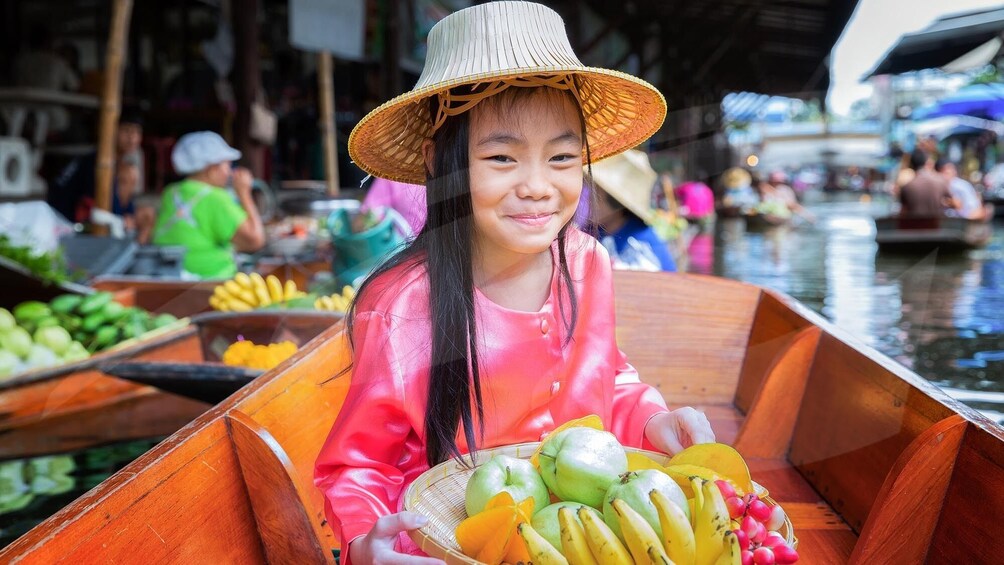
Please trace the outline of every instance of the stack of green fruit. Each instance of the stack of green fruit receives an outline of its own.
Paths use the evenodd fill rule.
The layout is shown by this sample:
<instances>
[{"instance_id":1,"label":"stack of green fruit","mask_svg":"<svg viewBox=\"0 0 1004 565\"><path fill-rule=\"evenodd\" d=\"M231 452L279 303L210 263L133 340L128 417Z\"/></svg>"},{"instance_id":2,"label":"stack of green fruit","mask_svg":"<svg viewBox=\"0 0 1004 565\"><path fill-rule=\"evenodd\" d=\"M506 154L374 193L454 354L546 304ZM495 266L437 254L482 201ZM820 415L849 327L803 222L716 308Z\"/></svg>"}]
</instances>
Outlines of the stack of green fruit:
<instances>
[{"instance_id":1,"label":"stack of green fruit","mask_svg":"<svg viewBox=\"0 0 1004 565\"><path fill-rule=\"evenodd\" d=\"M92 354L176 321L175 317L169 314L154 316L141 308L127 307L114 301L111 293L100 292L87 296L63 294L49 302L29 301L16 305L12 313L0 308L0 378L8 377L23 371L63 364L88 358Z\"/></svg>"}]
</instances>

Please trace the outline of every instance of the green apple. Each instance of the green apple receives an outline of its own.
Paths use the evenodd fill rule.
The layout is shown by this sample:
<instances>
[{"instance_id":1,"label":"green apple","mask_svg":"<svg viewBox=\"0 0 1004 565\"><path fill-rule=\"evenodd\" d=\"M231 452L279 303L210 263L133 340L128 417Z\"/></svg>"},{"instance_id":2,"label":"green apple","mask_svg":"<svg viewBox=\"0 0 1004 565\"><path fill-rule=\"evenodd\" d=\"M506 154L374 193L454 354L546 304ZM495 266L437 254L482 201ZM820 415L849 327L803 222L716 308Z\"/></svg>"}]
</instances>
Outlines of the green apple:
<instances>
[{"instance_id":1,"label":"green apple","mask_svg":"<svg viewBox=\"0 0 1004 565\"><path fill-rule=\"evenodd\" d=\"M515 502L519 503L529 497L533 497L535 511L548 505L550 501L547 488L534 467L528 460L502 455L496 455L476 469L469 479L465 493L465 505L469 517L482 511L492 497L504 491L510 492Z\"/></svg>"},{"instance_id":2,"label":"green apple","mask_svg":"<svg viewBox=\"0 0 1004 565\"><path fill-rule=\"evenodd\" d=\"M21 363L21 359L14 354L8 351L0 349L0 378L3 378L11 376L17 372Z\"/></svg>"},{"instance_id":3,"label":"green apple","mask_svg":"<svg viewBox=\"0 0 1004 565\"><path fill-rule=\"evenodd\" d=\"M561 500L578 502L599 509L609 488L628 467L626 453L613 434L591 428L573 427L561 431L546 439L539 455L540 474L548 488Z\"/></svg>"},{"instance_id":4,"label":"green apple","mask_svg":"<svg viewBox=\"0 0 1004 565\"><path fill-rule=\"evenodd\" d=\"M603 512L605 521L618 536L623 539L616 513L612 506L612 500L616 498L624 500L629 506L640 514L654 529L661 539L662 531L657 511L650 499L651 490L657 490L661 492L670 500L678 504L689 519L690 513L686 495L673 479L663 472L655 469L649 469L624 473L609 489L604 499Z\"/></svg>"},{"instance_id":5,"label":"green apple","mask_svg":"<svg viewBox=\"0 0 1004 565\"><path fill-rule=\"evenodd\" d=\"M62 356L73 341L69 333L63 328L59 326L40 327L35 333L33 337L34 343L42 345L48 348L58 356Z\"/></svg>"},{"instance_id":6,"label":"green apple","mask_svg":"<svg viewBox=\"0 0 1004 565\"><path fill-rule=\"evenodd\" d=\"M31 350L32 342L30 334L22 328L15 327L5 332L0 333L0 348L10 352L22 359L26 358Z\"/></svg>"},{"instance_id":7,"label":"green apple","mask_svg":"<svg viewBox=\"0 0 1004 565\"><path fill-rule=\"evenodd\" d=\"M8 310L4 308L0 308L0 333L8 331L16 327L16 322L14 317Z\"/></svg>"},{"instance_id":8,"label":"green apple","mask_svg":"<svg viewBox=\"0 0 1004 565\"><path fill-rule=\"evenodd\" d=\"M550 505L543 508L534 514L531 523L532 527L552 545L560 551L562 550L561 542L560 525L558 518L558 511L562 508L570 508L575 516L575 521L580 521L577 514L579 508L584 507L597 516L601 518L599 511L593 508L577 502L570 502L562 501Z\"/></svg>"}]
</instances>

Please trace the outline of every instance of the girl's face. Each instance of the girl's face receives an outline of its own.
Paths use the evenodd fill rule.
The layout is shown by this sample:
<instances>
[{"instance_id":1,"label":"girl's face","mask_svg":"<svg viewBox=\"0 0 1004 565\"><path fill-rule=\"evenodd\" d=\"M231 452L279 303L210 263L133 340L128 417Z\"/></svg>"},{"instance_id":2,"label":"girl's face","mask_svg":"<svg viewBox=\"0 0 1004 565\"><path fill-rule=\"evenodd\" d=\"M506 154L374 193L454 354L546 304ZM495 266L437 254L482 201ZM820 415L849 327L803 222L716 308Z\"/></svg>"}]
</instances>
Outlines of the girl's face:
<instances>
[{"instance_id":1,"label":"girl's face","mask_svg":"<svg viewBox=\"0 0 1004 565\"><path fill-rule=\"evenodd\" d=\"M564 95L545 94L542 90L517 99L510 109L501 104L482 103L472 110L469 134L470 179L476 248L486 263L501 266L546 252L561 230L574 215L582 188L582 157L583 142L578 108Z\"/></svg>"}]
</instances>

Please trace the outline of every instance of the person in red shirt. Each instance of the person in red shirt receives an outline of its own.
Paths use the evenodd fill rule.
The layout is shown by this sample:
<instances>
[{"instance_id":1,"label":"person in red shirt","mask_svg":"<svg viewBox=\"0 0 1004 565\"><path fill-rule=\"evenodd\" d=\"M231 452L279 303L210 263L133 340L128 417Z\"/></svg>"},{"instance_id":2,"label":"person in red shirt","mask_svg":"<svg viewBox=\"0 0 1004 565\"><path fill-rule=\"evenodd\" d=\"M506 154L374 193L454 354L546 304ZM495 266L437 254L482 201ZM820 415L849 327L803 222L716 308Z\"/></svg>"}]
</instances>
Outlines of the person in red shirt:
<instances>
[{"instance_id":1,"label":"person in red shirt","mask_svg":"<svg viewBox=\"0 0 1004 565\"><path fill-rule=\"evenodd\" d=\"M600 244L571 225L583 186L583 165L636 146L658 130L666 114L665 101L655 88L634 77L582 65L571 50L560 17L550 8L525 2L493 2L457 11L431 29L425 69L414 90L379 107L357 124L348 141L351 159L372 176L427 186L427 221L413 240L367 279L346 319L354 363L346 398L315 464L315 483L325 497L326 515L341 543L343 563L440 563L422 554L405 533L424 525L426 518L402 511L404 489L430 466L484 448L539 440L568 420L596 413L623 444L672 453L692 444L715 440L707 417L690 407L670 411L658 390L644 383L616 345L610 259Z\"/></svg>"}]
</instances>

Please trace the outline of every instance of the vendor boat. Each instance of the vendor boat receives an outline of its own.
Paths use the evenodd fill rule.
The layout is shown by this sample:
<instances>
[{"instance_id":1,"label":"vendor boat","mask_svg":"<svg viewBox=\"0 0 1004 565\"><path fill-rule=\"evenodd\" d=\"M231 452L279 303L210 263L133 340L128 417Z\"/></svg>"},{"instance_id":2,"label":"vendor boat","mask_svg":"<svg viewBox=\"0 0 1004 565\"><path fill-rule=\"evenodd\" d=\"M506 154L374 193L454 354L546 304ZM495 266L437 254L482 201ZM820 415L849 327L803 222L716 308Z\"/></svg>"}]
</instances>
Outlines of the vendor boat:
<instances>
[{"instance_id":1,"label":"vendor boat","mask_svg":"<svg viewBox=\"0 0 1004 565\"><path fill-rule=\"evenodd\" d=\"M983 247L991 240L993 230L990 219L982 220L970 220L962 218L938 217L911 217L889 216L875 219L876 229L876 241L881 251L888 251L914 253L926 253L936 249L943 252L960 251Z\"/></svg>"},{"instance_id":2,"label":"vendor boat","mask_svg":"<svg viewBox=\"0 0 1004 565\"><path fill-rule=\"evenodd\" d=\"M785 509L795 527L801 563L997 563L1004 547L998 528L1004 517L1004 431L976 411L953 400L934 385L858 341L787 296L748 284L700 275L615 272L619 343L644 380L656 386L672 405L693 405L706 412L720 440L734 445L746 457L753 475ZM140 555L144 562L279 563L331 563L338 543L324 520L321 494L312 485L313 463L344 400L351 374L340 374L351 358L340 325L332 326L289 359L215 407L0 552L0 561L26 564L134 561Z\"/></svg>"},{"instance_id":3,"label":"vendor boat","mask_svg":"<svg viewBox=\"0 0 1004 565\"><path fill-rule=\"evenodd\" d=\"M126 342L82 361L24 373L0 382L0 460L70 451L113 442L170 435L259 374L235 370L201 371L207 363L218 362L224 349L240 335L259 343L274 339L288 339L300 346L340 319L339 314L310 311L273 311L240 313L209 313L194 317L192 325L183 321L163 331ZM175 281L134 281L106 280L95 283L98 289L112 292L121 304L180 315L204 309L212 284ZM127 374L123 364L138 365L144 370ZM185 369L179 377L178 365Z\"/></svg>"}]
</instances>

